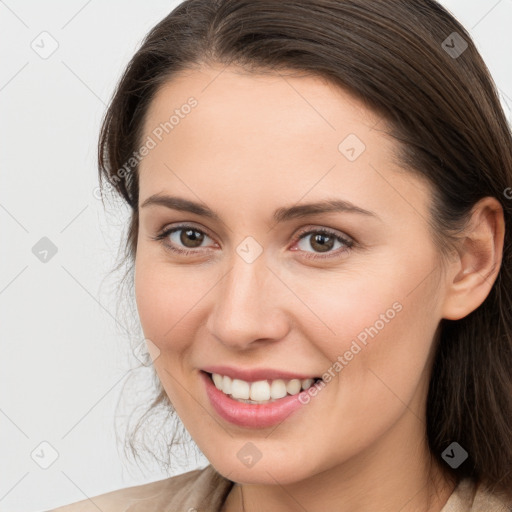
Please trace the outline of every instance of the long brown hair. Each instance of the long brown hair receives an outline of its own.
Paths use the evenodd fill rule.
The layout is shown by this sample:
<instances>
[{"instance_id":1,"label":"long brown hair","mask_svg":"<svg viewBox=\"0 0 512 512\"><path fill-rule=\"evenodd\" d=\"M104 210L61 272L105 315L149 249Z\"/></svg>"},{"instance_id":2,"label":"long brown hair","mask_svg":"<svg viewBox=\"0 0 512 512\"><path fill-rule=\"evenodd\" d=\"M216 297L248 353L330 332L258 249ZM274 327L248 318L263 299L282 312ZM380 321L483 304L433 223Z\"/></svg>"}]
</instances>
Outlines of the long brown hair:
<instances>
[{"instance_id":1,"label":"long brown hair","mask_svg":"<svg viewBox=\"0 0 512 512\"><path fill-rule=\"evenodd\" d=\"M512 281L511 248L512 205L505 192L512 184L511 134L492 78L468 33L450 13L433 0L185 0L151 30L131 60L118 85L104 119L99 144L100 183L111 188L131 207L124 257L133 262L136 256L138 227L138 161L132 157L141 144L141 130L145 113L158 88L180 71L211 63L242 66L245 70L272 73L283 70L305 71L324 78L352 93L386 120L398 145L401 166L428 179L435 189L432 210L433 239L441 252L446 251L468 219L472 206L481 198L494 195L503 206L506 228L502 265L494 285L482 306L458 321L441 320L427 402L427 433L430 450L443 466L442 452L455 440L468 452L468 459L452 472L457 479L468 476L485 483L491 490L512 494ZM162 386L150 409L161 404L173 411Z\"/></svg>"}]
</instances>

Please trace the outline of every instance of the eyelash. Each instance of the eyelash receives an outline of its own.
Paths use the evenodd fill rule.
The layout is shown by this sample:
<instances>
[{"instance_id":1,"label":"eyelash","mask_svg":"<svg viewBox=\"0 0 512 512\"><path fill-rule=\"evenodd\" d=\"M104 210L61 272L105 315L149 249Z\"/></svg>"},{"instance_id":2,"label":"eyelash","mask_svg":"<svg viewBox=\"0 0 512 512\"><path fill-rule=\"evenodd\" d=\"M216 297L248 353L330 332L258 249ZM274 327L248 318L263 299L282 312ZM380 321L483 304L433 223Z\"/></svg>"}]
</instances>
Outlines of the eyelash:
<instances>
[{"instance_id":1,"label":"eyelash","mask_svg":"<svg viewBox=\"0 0 512 512\"><path fill-rule=\"evenodd\" d=\"M342 237L335 232L325 228L319 228L301 232L297 235L294 241L294 244L311 234L320 234L331 237L345 245L346 247L333 252L330 252L325 255L319 255L319 253L311 253L306 251L305 257L309 259L324 259L338 256L341 253L349 252L355 244L355 242L347 238ZM184 224L167 229L153 237L150 238L163 244L165 248L185 256L197 253L197 250L185 249L180 249L170 244L166 243L165 239L173 232L188 229L194 230L211 238L206 232L191 225Z\"/></svg>"}]
</instances>

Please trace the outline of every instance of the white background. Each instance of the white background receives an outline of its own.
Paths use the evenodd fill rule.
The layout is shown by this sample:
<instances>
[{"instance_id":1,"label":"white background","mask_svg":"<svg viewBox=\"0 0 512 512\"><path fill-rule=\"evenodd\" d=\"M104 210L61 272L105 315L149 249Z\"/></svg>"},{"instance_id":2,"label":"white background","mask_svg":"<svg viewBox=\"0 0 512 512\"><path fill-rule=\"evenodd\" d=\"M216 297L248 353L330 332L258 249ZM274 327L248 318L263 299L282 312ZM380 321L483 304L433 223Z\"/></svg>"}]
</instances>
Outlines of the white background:
<instances>
[{"instance_id":1,"label":"white background","mask_svg":"<svg viewBox=\"0 0 512 512\"><path fill-rule=\"evenodd\" d=\"M85 0L36 2L8 0L0 1L1 60L0 85L1 116L0 121L1 155L0 222L2 237L0 275L0 419L1 445L0 512L40 511L122 488L168 477L155 463L144 472L119 455L114 434L114 409L129 369L139 365L116 319L116 280L107 277L116 260L127 210L119 210L118 216L106 215L101 202L92 194L97 185L96 152L99 124L118 77L148 31L180 2L159 0L135 2ZM512 0L446 0L442 2L469 29L500 90L506 114L511 120L512 96ZM45 30L59 43L55 53L44 60L30 47L33 40ZM58 459L47 469L40 468L30 455L45 440L58 452ZM59 250L47 263L40 262L31 249L42 237L48 237ZM173 475L208 464L204 456L191 460ZM48 457L49 449L43 447L35 451Z\"/></svg>"}]
</instances>

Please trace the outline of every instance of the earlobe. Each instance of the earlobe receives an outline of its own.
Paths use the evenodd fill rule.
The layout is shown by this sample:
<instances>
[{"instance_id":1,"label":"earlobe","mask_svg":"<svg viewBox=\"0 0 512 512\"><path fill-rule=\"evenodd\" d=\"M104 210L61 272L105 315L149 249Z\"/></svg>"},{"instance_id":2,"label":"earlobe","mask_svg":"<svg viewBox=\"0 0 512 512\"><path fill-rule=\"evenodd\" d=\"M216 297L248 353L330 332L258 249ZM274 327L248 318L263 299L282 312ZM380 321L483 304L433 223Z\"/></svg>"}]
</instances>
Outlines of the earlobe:
<instances>
[{"instance_id":1,"label":"earlobe","mask_svg":"<svg viewBox=\"0 0 512 512\"><path fill-rule=\"evenodd\" d=\"M479 307L485 300L492 288L499 272L502 260L505 230L503 208L497 199L493 197L484 197L473 208L470 221L463 235L457 257L450 264L446 276L446 291L442 314L444 319L457 320L463 318Z\"/></svg>"}]
</instances>

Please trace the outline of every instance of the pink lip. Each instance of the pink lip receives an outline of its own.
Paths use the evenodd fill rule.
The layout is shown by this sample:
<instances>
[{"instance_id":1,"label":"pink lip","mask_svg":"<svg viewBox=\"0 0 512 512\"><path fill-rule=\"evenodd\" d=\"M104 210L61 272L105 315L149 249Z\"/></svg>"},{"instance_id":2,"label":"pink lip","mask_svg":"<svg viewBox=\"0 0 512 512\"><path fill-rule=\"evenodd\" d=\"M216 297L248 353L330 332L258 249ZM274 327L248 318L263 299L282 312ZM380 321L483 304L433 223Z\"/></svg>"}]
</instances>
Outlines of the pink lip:
<instances>
[{"instance_id":1,"label":"pink lip","mask_svg":"<svg viewBox=\"0 0 512 512\"><path fill-rule=\"evenodd\" d=\"M257 428L262 428L269 427L283 421L290 415L301 407L309 402L310 397L302 403L299 398L303 396L307 395L307 391L302 391L296 395L289 395L268 404L250 404L236 401L216 388L210 376L206 373L202 371L200 373L206 387L207 394L213 407L222 418L232 423L242 427Z\"/></svg>"},{"instance_id":2,"label":"pink lip","mask_svg":"<svg viewBox=\"0 0 512 512\"><path fill-rule=\"evenodd\" d=\"M279 379L288 380L295 379L320 378L320 376L314 376L302 374L297 374L281 370L260 368L262 369L244 369L218 365L216 366L211 366L200 368L205 372L212 373L216 373L224 376L228 376L233 379L239 379L248 382L252 382L262 380L272 380Z\"/></svg>"}]
</instances>

